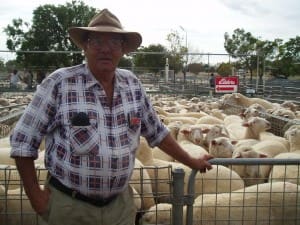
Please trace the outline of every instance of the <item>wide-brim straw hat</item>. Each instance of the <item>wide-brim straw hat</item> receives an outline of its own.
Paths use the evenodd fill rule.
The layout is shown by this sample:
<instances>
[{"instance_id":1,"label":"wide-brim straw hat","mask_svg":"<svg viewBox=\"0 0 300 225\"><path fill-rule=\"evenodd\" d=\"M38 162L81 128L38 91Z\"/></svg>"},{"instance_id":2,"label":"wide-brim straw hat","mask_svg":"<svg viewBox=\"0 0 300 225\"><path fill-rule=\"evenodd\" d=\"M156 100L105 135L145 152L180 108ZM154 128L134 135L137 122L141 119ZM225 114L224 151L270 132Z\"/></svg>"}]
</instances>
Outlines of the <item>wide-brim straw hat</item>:
<instances>
[{"instance_id":1,"label":"wide-brim straw hat","mask_svg":"<svg viewBox=\"0 0 300 225\"><path fill-rule=\"evenodd\" d=\"M124 30L118 18L107 9L103 9L96 15L92 19L88 25L88 27L71 27L68 31L71 39L79 48L84 49L84 43L87 37L87 33L91 32L108 33L117 33L122 35L124 39L123 50L124 54L135 51L140 45L142 41L142 36L137 32L133 32Z\"/></svg>"}]
</instances>

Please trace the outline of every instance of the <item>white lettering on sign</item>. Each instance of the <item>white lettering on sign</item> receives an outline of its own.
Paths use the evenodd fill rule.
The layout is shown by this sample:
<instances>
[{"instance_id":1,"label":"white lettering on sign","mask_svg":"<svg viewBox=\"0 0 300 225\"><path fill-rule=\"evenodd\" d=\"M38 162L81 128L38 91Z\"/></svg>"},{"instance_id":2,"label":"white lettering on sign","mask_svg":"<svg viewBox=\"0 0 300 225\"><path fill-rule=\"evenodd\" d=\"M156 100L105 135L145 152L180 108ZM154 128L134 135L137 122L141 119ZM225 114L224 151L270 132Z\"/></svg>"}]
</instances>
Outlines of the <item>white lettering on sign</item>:
<instances>
[{"instance_id":1,"label":"white lettering on sign","mask_svg":"<svg viewBox=\"0 0 300 225\"><path fill-rule=\"evenodd\" d=\"M224 79L220 79L218 83L222 85L235 85L236 83L236 81L234 80L226 79L222 78Z\"/></svg>"}]
</instances>

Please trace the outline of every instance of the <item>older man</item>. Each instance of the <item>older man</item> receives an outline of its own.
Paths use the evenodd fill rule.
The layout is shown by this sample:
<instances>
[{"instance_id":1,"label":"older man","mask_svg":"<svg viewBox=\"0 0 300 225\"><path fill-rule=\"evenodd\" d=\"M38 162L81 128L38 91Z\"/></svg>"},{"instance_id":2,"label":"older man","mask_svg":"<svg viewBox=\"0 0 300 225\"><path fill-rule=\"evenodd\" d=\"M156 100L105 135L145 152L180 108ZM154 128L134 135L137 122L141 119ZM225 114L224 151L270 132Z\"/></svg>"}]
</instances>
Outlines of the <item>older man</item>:
<instances>
[{"instance_id":1,"label":"older man","mask_svg":"<svg viewBox=\"0 0 300 225\"><path fill-rule=\"evenodd\" d=\"M179 161L193 168L204 172L212 167L208 161L210 155L199 158L194 158L184 151L171 136L156 114L140 82L132 72L116 68L122 56L137 49L142 41L141 35L136 32L125 31L117 17L105 8L93 18L87 27L74 27L69 30L70 37L78 47L84 51L87 63L67 68L61 68L54 72L45 79L38 88L32 101L17 124L11 137L11 157L15 158L26 192L34 209L49 225L64 224L134 225L136 209L133 202L132 190L128 184L134 167L135 153L139 144L139 137L143 135L151 146L158 146ZM40 189L34 168L34 160L38 155L38 148L44 135L46 139L45 165L50 174L44 189Z\"/></svg>"}]
</instances>

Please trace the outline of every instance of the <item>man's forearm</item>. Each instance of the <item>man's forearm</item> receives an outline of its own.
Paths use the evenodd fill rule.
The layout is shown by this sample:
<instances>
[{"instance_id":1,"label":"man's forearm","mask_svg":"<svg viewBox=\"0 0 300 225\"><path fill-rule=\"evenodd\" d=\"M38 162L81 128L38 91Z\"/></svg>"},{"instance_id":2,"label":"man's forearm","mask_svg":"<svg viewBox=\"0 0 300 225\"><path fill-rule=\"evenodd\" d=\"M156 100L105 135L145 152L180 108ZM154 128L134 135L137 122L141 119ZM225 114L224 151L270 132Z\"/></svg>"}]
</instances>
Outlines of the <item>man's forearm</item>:
<instances>
[{"instance_id":1,"label":"man's forearm","mask_svg":"<svg viewBox=\"0 0 300 225\"><path fill-rule=\"evenodd\" d=\"M34 165L34 161L33 158L24 158L19 157L15 158L17 168L23 183L25 191L28 197L30 198L35 195L36 191L40 189Z\"/></svg>"}]
</instances>

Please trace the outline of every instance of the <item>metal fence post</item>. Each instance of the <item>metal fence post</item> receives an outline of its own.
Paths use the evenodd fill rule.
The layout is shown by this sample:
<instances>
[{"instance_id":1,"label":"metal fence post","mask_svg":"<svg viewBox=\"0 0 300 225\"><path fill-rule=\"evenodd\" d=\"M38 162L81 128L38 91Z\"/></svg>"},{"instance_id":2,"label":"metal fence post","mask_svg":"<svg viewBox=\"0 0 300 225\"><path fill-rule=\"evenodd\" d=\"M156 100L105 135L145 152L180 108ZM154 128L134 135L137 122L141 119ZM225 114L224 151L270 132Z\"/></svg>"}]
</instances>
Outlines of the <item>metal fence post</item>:
<instances>
[{"instance_id":1,"label":"metal fence post","mask_svg":"<svg viewBox=\"0 0 300 225\"><path fill-rule=\"evenodd\" d=\"M193 223L193 207L195 195L195 178L198 171L196 170L192 170L191 174L189 176L187 191L187 201L186 218L186 225L192 225Z\"/></svg>"},{"instance_id":2,"label":"metal fence post","mask_svg":"<svg viewBox=\"0 0 300 225\"><path fill-rule=\"evenodd\" d=\"M176 168L172 171L173 181L173 187L172 206L172 225L183 225L183 215L184 195L184 179L185 173L183 169L181 168Z\"/></svg>"}]
</instances>

